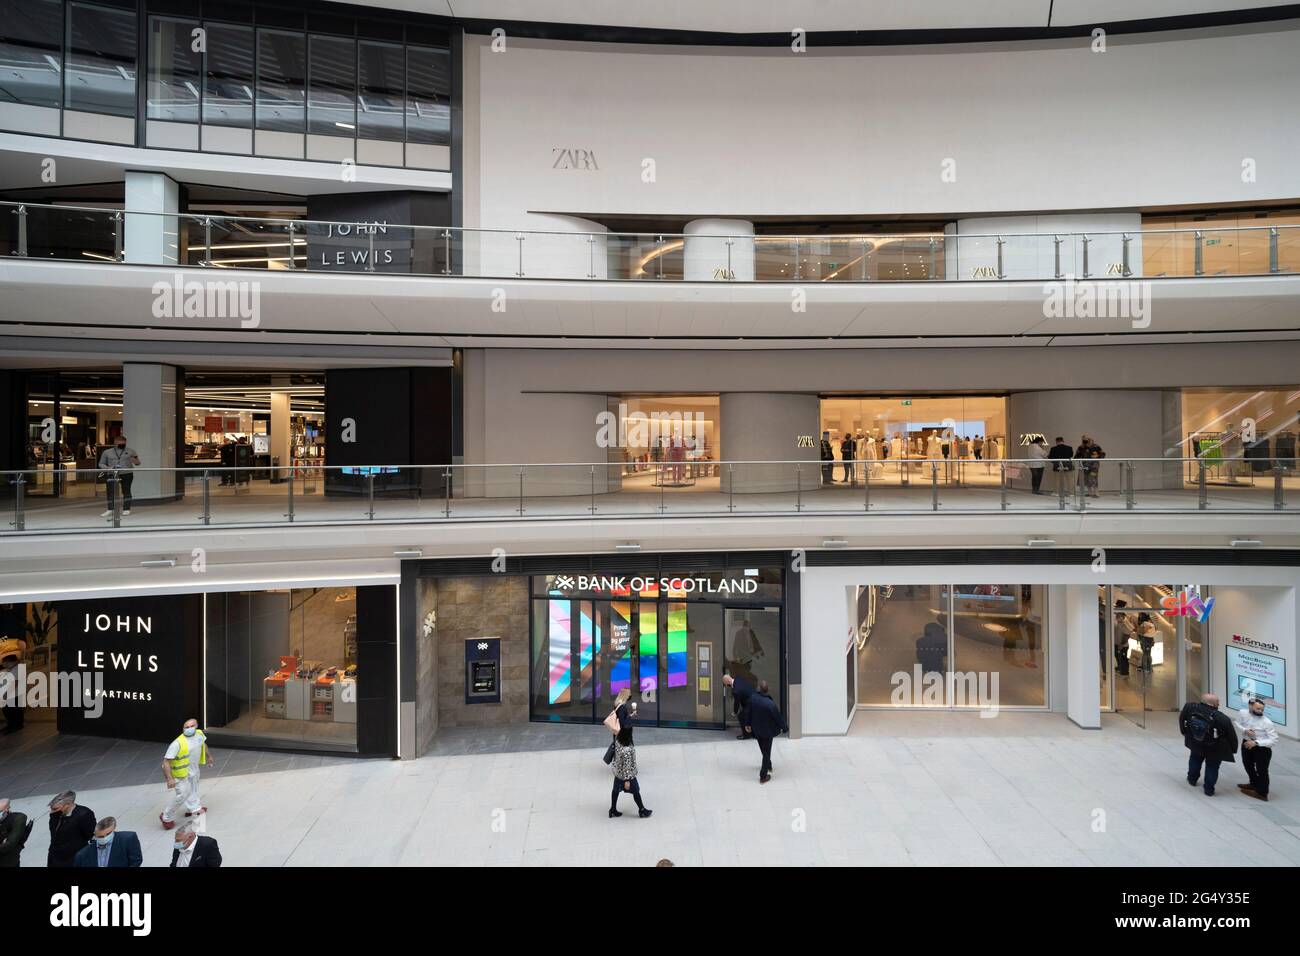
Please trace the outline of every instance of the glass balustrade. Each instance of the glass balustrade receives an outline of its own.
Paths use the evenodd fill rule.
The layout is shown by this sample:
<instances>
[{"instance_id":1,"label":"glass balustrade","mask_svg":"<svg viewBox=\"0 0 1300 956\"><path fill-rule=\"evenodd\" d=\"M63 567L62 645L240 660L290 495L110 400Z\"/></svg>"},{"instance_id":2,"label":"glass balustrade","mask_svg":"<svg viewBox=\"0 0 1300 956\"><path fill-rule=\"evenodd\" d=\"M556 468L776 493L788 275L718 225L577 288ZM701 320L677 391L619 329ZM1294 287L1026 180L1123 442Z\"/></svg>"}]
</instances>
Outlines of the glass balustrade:
<instances>
[{"instance_id":1,"label":"glass balustrade","mask_svg":"<svg viewBox=\"0 0 1300 956\"><path fill-rule=\"evenodd\" d=\"M752 238L638 233L529 231L139 212L87 207L40 205L0 202L0 253L18 258L338 273L345 272L495 278L641 281L852 282L1105 280L1279 275L1300 272L1300 223L1062 234L758 235Z\"/></svg>"},{"instance_id":2,"label":"glass balustrade","mask_svg":"<svg viewBox=\"0 0 1300 956\"><path fill-rule=\"evenodd\" d=\"M0 473L0 535L169 528L351 524L375 522L439 523L463 520L602 519L814 515L1099 513L1106 514L1275 514L1300 512L1300 472L1295 459L1108 459L1068 462L1069 468L1056 472L1053 462L1022 460L927 459L842 461L659 461L630 480L619 463L319 466L169 469L140 467L119 473L60 467L52 460L25 470Z\"/></svg>"}]
</instances>

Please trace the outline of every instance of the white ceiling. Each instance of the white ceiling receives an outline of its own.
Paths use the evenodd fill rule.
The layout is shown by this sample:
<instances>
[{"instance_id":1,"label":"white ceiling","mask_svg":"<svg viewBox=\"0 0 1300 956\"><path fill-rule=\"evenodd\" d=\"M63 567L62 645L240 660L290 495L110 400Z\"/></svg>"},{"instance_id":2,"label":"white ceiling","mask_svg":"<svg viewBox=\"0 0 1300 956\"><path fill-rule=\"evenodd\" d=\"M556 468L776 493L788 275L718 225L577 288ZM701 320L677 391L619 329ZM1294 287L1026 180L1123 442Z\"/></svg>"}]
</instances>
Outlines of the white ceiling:
<instances>
[{"instance_id":1,"label":"white ceiling","mask_svg":"<svg viewBox=\"0 0 1300 956\"><path fill-rule=\"evenodd\" d=\"M837 31L928 30L986 28L1027 28L1116 22L1280 6L1258 0L974 0L722 0L658 0L652 3L615 3L610 0L351 0L354 4L468 19L611 26L663 30L687 30L732 34Z\"/></svg>"}]
</instances>

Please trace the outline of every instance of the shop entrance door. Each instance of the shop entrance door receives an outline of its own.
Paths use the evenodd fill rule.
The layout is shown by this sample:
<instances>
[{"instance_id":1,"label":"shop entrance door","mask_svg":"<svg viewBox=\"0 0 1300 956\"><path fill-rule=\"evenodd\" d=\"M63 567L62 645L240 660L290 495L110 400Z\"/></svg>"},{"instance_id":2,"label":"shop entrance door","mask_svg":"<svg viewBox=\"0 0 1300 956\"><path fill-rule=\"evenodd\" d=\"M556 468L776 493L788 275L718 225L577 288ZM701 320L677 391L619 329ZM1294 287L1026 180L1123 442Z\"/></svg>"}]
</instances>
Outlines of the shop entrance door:
<instances>
[{"instance_id":1,"label":"shop entrance door","mask_svg":"<svg viewBox=\"0 0 1300 956\"><path fill-rule=\"evenodd\" d=\"M1112 708L1145 728L1147 712L1178 710L1185 701L1185 689L1182 675L1185 664L1185 618L1166 616L1162 602L1174 589L1161 585L1115 585L1107 587L1105 615L1106 650L1103 656L1104 685L1109 687Z\"/></svg>"},{"instance_id":2,"label":"shop entrance door","mask_svg":"<svg viewBox=\"0 0 1300 956\"><path fill-rule=\"evenodd\" d=\"M781 675L780 644L780 610L775 608L729 608L725 609L724 633L726 642L725 651L725 671L734 677L743 678L756 688L760 681L767 680L771 696L780 704ZM732 712L732 702L728 694L725 718L728 724L733 726L738 722Z\"/></svg>"}]
</instances>

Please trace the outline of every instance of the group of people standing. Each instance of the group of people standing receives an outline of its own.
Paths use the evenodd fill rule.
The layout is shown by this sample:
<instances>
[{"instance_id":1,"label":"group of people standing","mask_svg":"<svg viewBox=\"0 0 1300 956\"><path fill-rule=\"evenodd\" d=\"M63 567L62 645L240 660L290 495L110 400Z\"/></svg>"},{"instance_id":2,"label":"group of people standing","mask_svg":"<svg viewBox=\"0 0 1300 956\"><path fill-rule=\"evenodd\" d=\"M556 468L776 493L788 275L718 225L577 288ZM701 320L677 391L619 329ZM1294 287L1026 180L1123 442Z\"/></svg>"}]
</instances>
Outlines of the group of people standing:
<instances>
[{"instance_id":1,"label":"group of people standing","mask_svg":"<svg viewBox=\"0 0 1300 956\"><path fill-rule=\"evenodd\" d=\"M163 830L174 830L170 867L216 868L223 864L217 840L198 834L197 820L207 811L200 801L198 791L200 768L214 764L196 719L186 720L181 733L168 747L162 763L164 778L171 797L159 817ZM76 791L68 790L58 794L48 803L50 836L47 863L48 867L127 868L142 867L143 855L137 832L118 829L115 816L98 817L89 807L78 804ZM13 810L9 799L0 798L0 868L21 866L21 854L34 826L24 813ZM183 812L185 821L178 827L178 817Z\"/></svg>"},{"instance_id":2,"label":"group of people standing","mask_svg":"<svg viewBox=\"0 0 1300 956\"><path fill-rule=\"evenodd\" d=\"M1208 796L1214 796L1222 762L1234 762L1238 746L1237 730L1241 731L1240 751L1249 782L1237 785L1244 795L1267 803L1270 789L1269 768L1274 746L1280 738L1275 725L1265 714L1265 701L1252 696L1233 722L1220 709L1218 696L1207 692L1200 701L1186 703L1179 715L1179 728L1189 753L1187 781L1192 786L1198 785L1204 768L1203 792Z\"/></svg>"},{"instance_id":3,"label":"group of people standing","mask_svg":"<svg viewBox=\"0 0 1300 956\"><path fill-rule=\"evenodd\" d=\"M1027 453L1033 494L1043 494L1041 487L1045 468L1049 461L1056 480L1056 492L1060 497L1069 494L1076 480L1074 463L1078 461L1085 494L1089 497L1099 497L1100 461L1106 457L1105 450L1089 436L1085 434L1077 447L1072 447L1060 436L1056 437L1054 445L1048 449L1042 436L1037 436L1030 441Z\"/></svg>"},{"instance_id":4,"label":"group of people standing","mask_svg":"<svg viewBox=\"0 0 1300 956\"><path fill-rule=\"evenodd\" d=\"M724 673L723 682L732 691L733 711L742 729L737 740L756 739L761 753L759 782L764 785L770 780L773 769L771 758L773 739L789 729L777 703L772 699L767 681L759 680L756 686L744 678ZM640 818L647 818L653 813L642 801L633 729L637 713L637 703L631 700L631 692L625 688L616 697L614 707L603 722L613 736L604 758L614 774L608 817L614 818L623 816L618 809L618 798L625 793L632 795Z\"/></svg>"}]
</instances>

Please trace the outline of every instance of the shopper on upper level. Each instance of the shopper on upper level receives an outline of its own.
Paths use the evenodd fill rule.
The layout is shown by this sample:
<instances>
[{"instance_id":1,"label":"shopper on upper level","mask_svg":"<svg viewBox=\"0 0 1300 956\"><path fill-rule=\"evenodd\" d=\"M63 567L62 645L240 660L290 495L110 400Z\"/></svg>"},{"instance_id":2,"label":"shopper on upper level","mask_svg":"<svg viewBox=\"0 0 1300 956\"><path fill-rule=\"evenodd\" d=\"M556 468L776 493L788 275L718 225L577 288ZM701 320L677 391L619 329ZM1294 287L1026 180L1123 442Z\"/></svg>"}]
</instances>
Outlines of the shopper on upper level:
<instances>
[{"instance_id":1,"label":"shopper on upper level","mask_svg":"<svg viewBox=\"0 0 1300 956\"><path fill-rule=\"evenodd\" d=\"M842 439L840 446L844 477L844 483L855 484L853 471L856 454L856 444L852 435L846 431Z\"/></svg>"},{"instance_id":2,"label":"shopper on upper level","mask_svg":"<svg viewBox=\"0 0 1300 956\"><path fill-rule=\"evenodd\" d=\"M111 517L114 512L116 492L120 489L122 493L122 516L130 516L132 501L133 468L140 465L141 461L134 449L128 447L125 435L119 433L116 437L113 445L102 452L98 465L99 469L106 473L107 508L100 517Z\"/></svg>"},{"instance_id":3,"label":"shopper on upper level","mask_svg":"<svg viewBox=\"0 0 1300 956\"><path fill-rule=\"evenodd\" d=\"M833 485L834 455L833 447L830 438L830 431L822 431L820 446L820 459L822 463L822 480L824 485Z\"/></svg>"},{"instance_id":4,"label":"shopper on upper level","mask_svg":"<svg viewBox=\"0 0 1300 956\"><path fill-rule=\"evenodd\" d=\"M1032 493L1036 495L1042 494L1041 485L1046 461L1049 456L1044 439L1040 436L1036 436L1030 443L1027 450L1028 466L1031 473Z\"/></svg>"},{"instance_id":5,"label":"shopper on upper level","mask_svg":"<svg viewBox=\"0 0 1300 956\"><path fill-rule=\"evenodd\" d=\"M1066 443L1062 436L1056 436L1054 446L1049 450L1048 457L1053 463L1053 470L1056 476L1056 491L1059 496L1069 492L1073 478L1073 465L1071 461L1074 455L1074 449Z\"/></svg>"}]
</instances>

